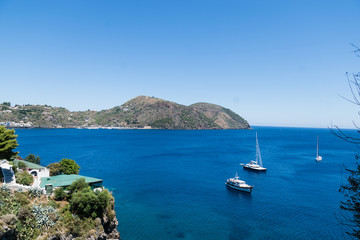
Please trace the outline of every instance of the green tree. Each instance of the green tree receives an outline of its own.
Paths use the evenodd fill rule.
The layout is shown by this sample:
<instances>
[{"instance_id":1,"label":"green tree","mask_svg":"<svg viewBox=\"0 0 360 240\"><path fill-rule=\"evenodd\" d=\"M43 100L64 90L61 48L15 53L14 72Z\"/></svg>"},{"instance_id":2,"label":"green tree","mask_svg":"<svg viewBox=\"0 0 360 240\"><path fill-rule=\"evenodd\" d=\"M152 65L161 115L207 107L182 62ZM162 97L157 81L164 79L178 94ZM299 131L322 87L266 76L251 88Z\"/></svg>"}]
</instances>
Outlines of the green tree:
<instances>
[{"instance_id":1,"label":"green tree","mask_svg":"<svg viewBox=\"0 0 360 240\"><path fill-rule=\"evenodd\" d=\"M110 198L110 193L106 190L100 192L96 192L92 191L90 187L87 187L77 192L73 193L70 202L70 210L75 213L82 218L86 218L90 217L94 219L97 217L102 218L104 213L106 209L109 204Z\"/></svg>"},{"instance_id":2,"label":"green tree","mask_svg":"<svg viewBox=\"0 0 360 240\"><path fill-rule=\"evenodd\" d=\"M9 107L11 106L11 103L9 102L3 102L2 104Z\"/></svg>"},{"instance_id":3,"label":"green tree","mask_svg":"<svg viewBox=\"0 0 360 240\"><path fill-rule=\"evenodd\" d=\"M79 166L75 161L71 159L65 159L67 158L63 159L59 162L61 165L61 172L64 174L78 174L79 172L80 167Z\"/></svg>"},{"instance_id":4,"label":"green tree","mask_svg":"<svg viewBox=\"0 0 360 240\"><path fill-rule=\"evenodd\" d=\"M54 192L54 199L57 201L65 200L65 199L67 196L66 192L64 191L63 187L59 187L61 188L57 188Z\"/></svg>"},{"instance_id":5,"label":"green tree","mask_svg":"<svg viewBox=\"0 0 360 240\"><path fill-rule=\"evenodd\" d=\"M63 172L61 171L62 167L60 163L54 162L56 163L52 163L47 166L47 168L48 168L50 172L50 176L54 176L59 175Z\"/></svg>"},{"instance_id":6,"label":"green tree","mask_svg":"<svg viewBox=\"0 0 360 240\"><path fill-rule=\"evenodd\" d=\"M75 180L71 185L67 187L68 192L69 190L69 195L70 195L75 192L80 191L84 189L89 187L89 185L90 184L86 183L85 178L82 178Z\"/></svg>"},{"instance_id":7,"label":"green tree","mask_svg":"<svg viewBox=\"0 0 360 240\"><path fill-rule=\"evenodd\" d=\"M29 154L29 155L25 157L25 160L29 162L35 163L36 164L40 164L41 159L40 158L39 156L35 156L34 154Z\"/></svg>"},{"instance_id":8,"label":"green tree","mask_svg":"<svg viewBox=\"0 0 360 240\"><path fill-rule=\"evenodd\" d=\"M26 164L23 162L19 161L17 164L18 168L24 170L26 169Z\"/></svg>"},{"instance_id":9,"label":"green tree","mask_svg":"<svg viewBox=\"0 0 360 240\"><path fill-rule=\"evenodd\" d=\"M2 159L13 160L16 156L18 153L19 152L14 152L12 151L18 147L17 139L16 141L17 134L16 136L15 134L15 130L6 129L5 127L1 125L0 128L0 159Z\"/></svg>"}]
</instances>

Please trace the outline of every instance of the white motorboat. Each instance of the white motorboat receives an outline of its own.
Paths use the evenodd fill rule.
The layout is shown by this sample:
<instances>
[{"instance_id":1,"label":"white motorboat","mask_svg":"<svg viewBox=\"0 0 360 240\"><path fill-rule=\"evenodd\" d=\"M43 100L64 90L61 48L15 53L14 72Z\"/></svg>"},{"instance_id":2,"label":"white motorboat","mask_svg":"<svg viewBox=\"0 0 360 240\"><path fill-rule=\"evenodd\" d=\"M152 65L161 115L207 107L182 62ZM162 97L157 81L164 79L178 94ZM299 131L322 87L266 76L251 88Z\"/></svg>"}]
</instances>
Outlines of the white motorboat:
<instances>
[{"instance_id":1,"label":"white motorboat","mask_svg":"<svg viewBox=\"0 0 360 240\"><path fill-rule=\"evenodd\" d=\"M234 189L251 193L253 186L246 184L246 182L242 180L240 180L238 175L236 171L236 174L234 178L227 179L226 185L231 188Z\"/></svg>"}]
</instances>

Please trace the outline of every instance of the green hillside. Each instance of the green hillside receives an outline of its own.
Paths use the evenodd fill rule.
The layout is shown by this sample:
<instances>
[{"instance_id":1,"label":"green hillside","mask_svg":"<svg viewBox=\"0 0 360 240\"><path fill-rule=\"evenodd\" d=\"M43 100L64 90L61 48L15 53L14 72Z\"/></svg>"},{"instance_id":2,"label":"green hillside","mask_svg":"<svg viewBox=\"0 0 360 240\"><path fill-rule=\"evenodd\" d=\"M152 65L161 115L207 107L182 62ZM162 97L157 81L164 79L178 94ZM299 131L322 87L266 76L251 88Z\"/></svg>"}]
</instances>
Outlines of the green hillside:
<instances>
[{"instance_id":1,"label":"green hillside","mask_svg":"<svg viewBox=\"0 0 360 240\"><path fill-rule=\"evenodd\" d=\"M141 128L147 127L163 129L246 129L250 128L249 124L241 117L229 109L217 105L205 103L198 103L188 106L182 105L172 102L152 97L143 96L139 96L119 106L106 110L98 111L86 111L72 112L64 108L55 107L40 105L18 105L12 108L8 103L0 104L0 123L5 124L9 122L11 126L17 127L68 128L72 128L79 127L84 128L95 127L118 127Z\"/></svg>"}]
</instances>

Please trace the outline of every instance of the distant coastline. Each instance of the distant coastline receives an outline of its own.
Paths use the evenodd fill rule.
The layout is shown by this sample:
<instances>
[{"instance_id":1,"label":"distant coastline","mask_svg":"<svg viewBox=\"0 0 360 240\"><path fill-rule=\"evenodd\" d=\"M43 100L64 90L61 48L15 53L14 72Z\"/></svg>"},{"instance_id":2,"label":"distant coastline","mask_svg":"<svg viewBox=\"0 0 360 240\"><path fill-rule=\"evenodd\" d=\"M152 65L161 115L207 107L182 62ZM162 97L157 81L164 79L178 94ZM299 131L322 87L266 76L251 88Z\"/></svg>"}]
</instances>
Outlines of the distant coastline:
<instances>
[{"instance_id":1,"label":"distant coastline","mask_svg":"<svg viewBox=\"0 0 360 240\"><path fill-rule=\"evenodd\" d=\"M8 102L0 103L0 125L4 125L11 128L52 128L50 129L63 128L98 129L182 129L186 130L207 129L250 129L250 126L246 120L231 110L218 105L207 103L196 103L189 106L181 105L176 103L153 97L143 96L139 96L121 105L106 110L98 111L91 110L72 112L62 107L54 107L46 105L17 105L13 106Z\"/></svg>"}]
</instances>

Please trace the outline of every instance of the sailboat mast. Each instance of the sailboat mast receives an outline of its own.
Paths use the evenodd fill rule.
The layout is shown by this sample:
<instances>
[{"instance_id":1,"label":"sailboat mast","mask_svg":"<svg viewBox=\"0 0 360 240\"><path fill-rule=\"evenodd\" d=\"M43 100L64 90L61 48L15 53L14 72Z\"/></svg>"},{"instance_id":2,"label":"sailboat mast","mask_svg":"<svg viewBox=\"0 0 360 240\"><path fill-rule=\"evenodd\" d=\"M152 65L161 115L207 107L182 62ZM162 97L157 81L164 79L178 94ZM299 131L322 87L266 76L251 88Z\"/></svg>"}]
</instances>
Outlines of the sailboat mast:
<instances>
[{"instance_id":1,"label":"sailboat mast","mask_svg":"<svg viewBox=\"0 0 360 240\"><path fill-rule=\"evenodd\" d=\"M257 131L256 133L256 163L260 165L262 168L263 164L262 166L262 160L260 151L257 135Z\"/></svg>"},{"instance_id":2,"label":"sailboat mast","mask_svg":"<svg viewBox=\"0 0 360 240\"><path fill-rule=\"evenodd\" d=\"M255 158L256 156L255 161L257 165L258 163L258 145L257 132L256 133L256 153Z\"/></svg>"},{"instance_id":3,"label":"sailboat mast","mask_svg":"<svg viewBox=\"0 0 360 240\"><path fill-rule=\"evenodd\" d=\"M317 136L317 157L319 157L318 151L319 143L319 136Z\"/></svg>"}]
</instances>

